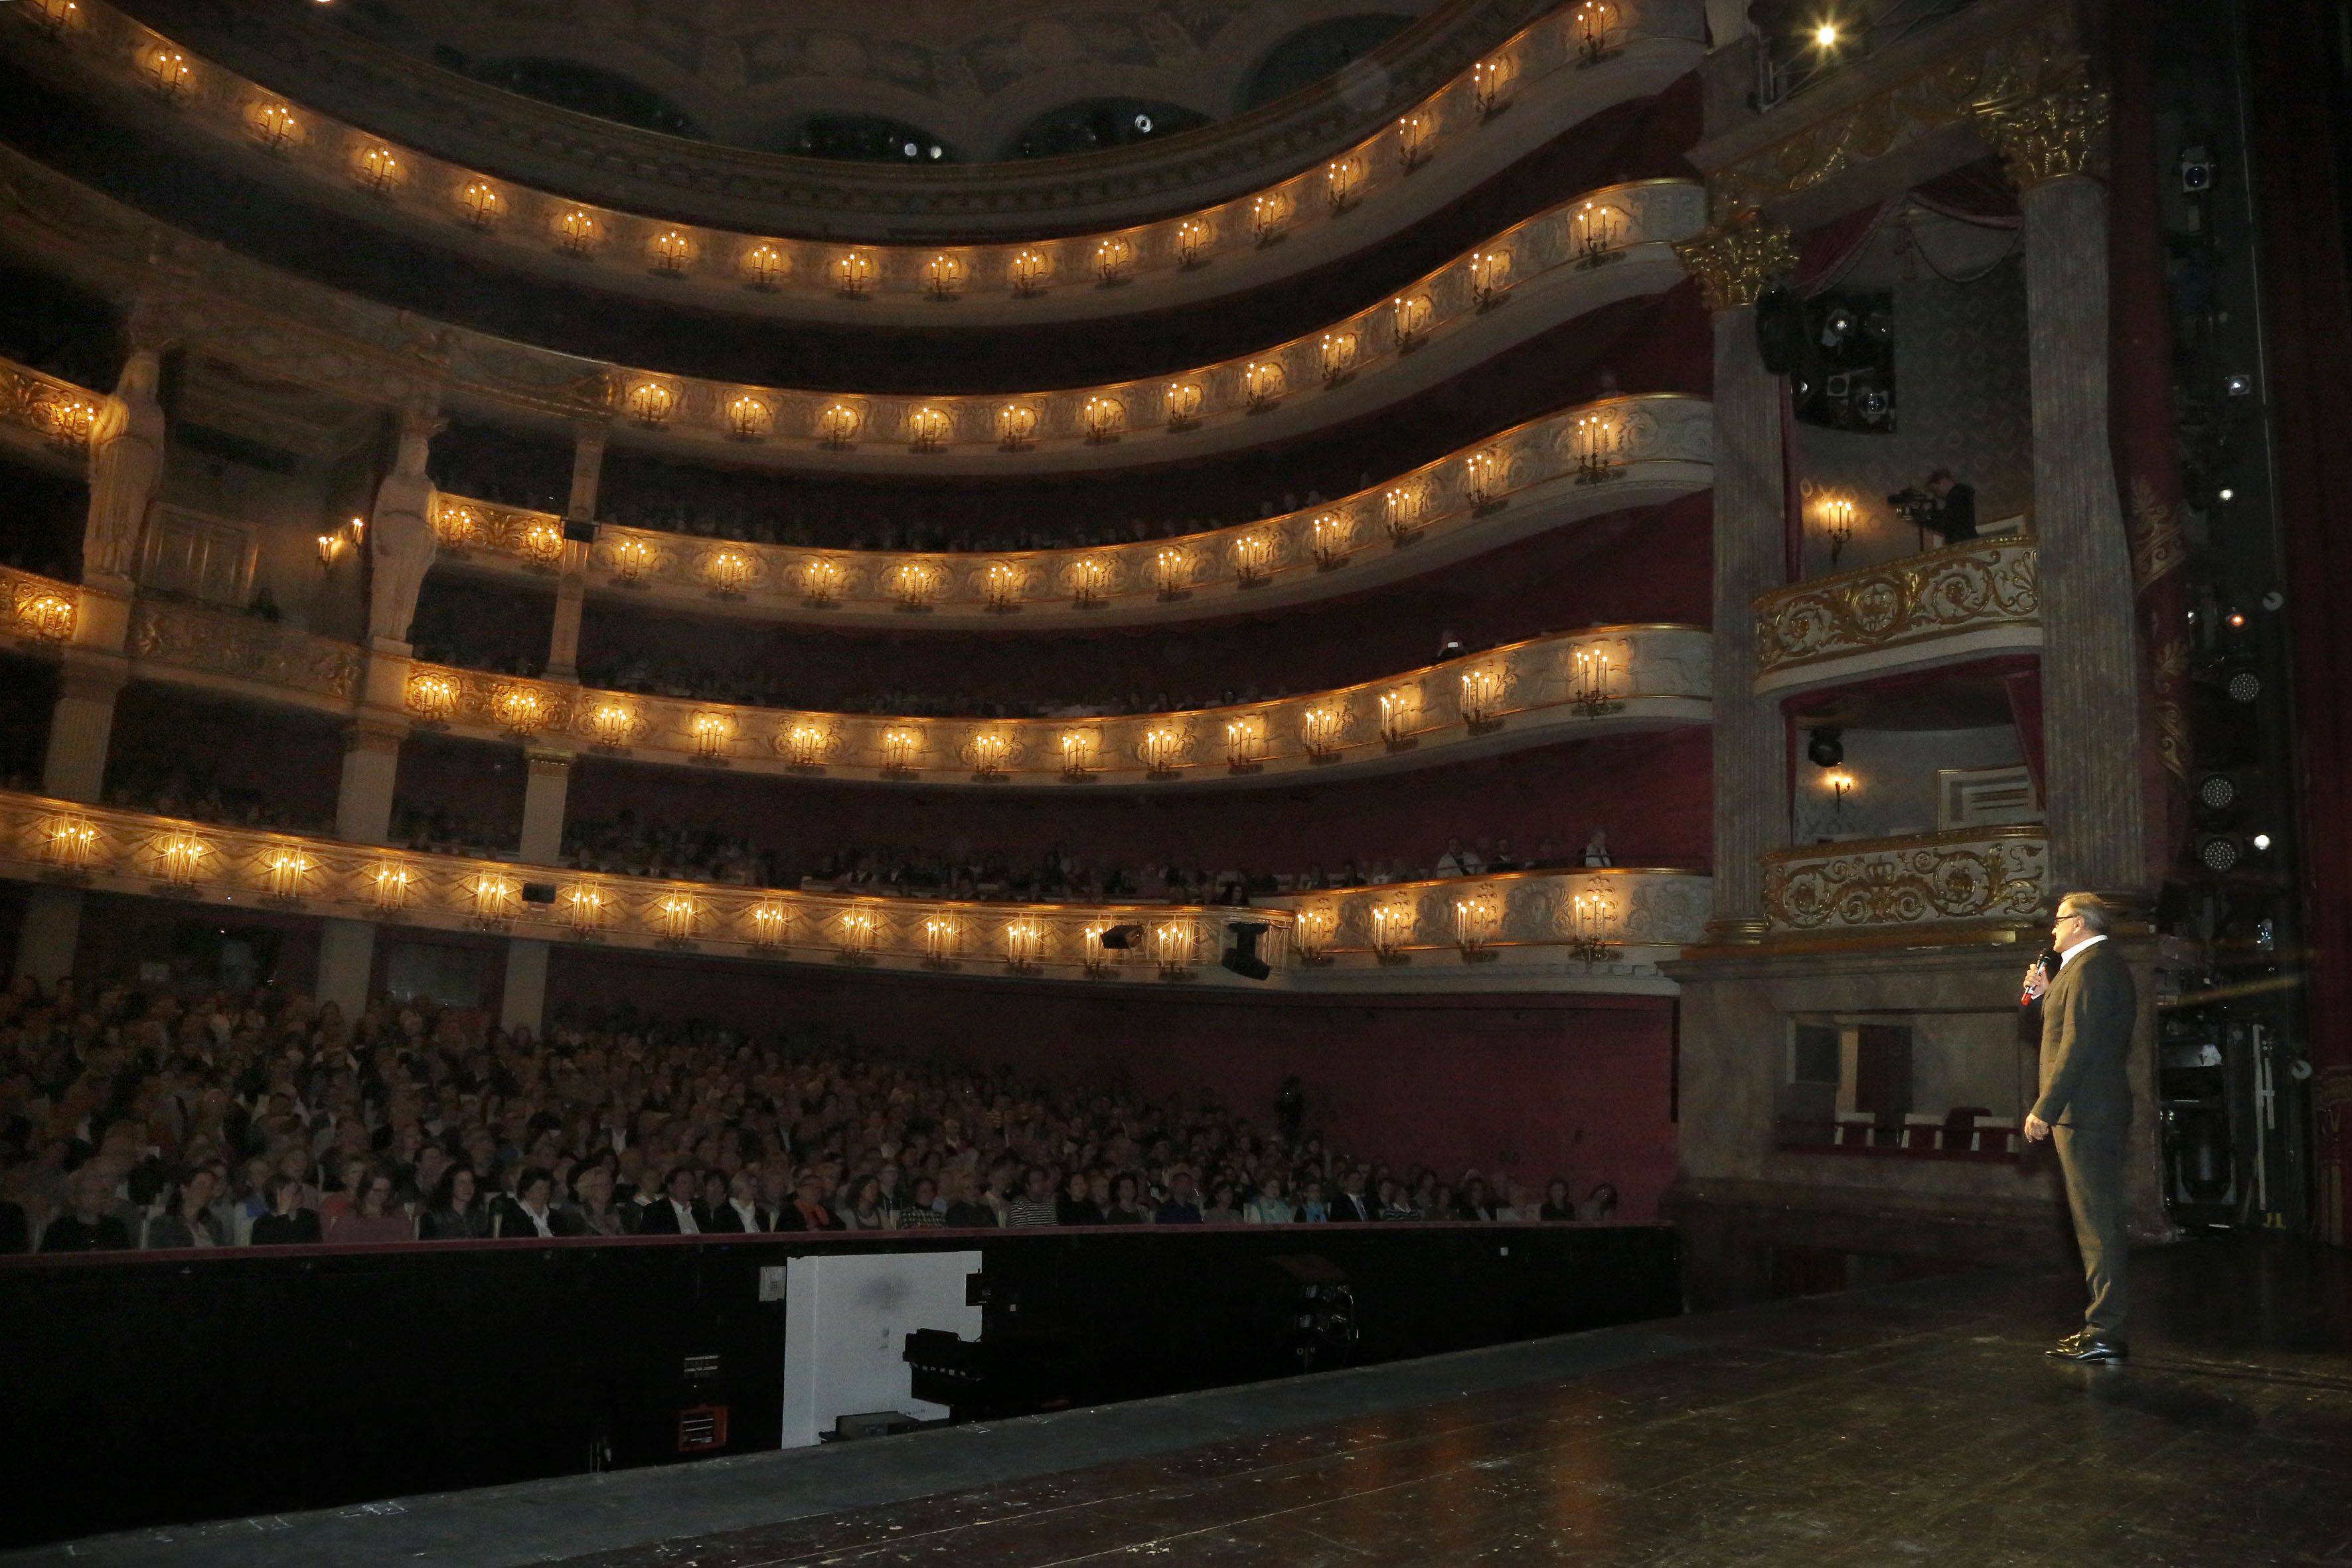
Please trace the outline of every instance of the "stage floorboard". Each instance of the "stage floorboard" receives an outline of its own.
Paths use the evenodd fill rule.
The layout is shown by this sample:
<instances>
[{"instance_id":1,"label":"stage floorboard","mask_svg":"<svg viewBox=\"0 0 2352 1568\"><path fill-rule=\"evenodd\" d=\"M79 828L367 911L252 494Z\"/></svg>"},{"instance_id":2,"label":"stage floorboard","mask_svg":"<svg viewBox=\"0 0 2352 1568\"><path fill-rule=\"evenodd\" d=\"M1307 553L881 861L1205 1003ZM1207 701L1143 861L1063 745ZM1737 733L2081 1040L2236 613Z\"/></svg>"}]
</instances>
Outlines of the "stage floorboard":
<instances>
[{"instance_id":1,"label":"stage floorboard","mask_svg":"<svg viewBox=\"0 0 2352 1568\"><path fill-rule=\"evenodd\" d=\"M572 1565L575 1568L751 1568L757 1564L1031 1568L1116 1559L1274 1568L1548 1563L1700 1568L1831 1568L1835 1565L2352 1564L2352 1256L2284 1237L2213 1237L2137 1255L2134 1360L2125 1368L2072 1368L2040 1352L2080 1320L2080 1279L2044 1270L2000 1271L1820 1297L1382 1367L842 1446L430 1497L312 1514L96 1538L5 1560L182 1568ZM125 1447L163 1463L202 1462L200 1436L158 1435Z\"/></svg>"}]
</instances>

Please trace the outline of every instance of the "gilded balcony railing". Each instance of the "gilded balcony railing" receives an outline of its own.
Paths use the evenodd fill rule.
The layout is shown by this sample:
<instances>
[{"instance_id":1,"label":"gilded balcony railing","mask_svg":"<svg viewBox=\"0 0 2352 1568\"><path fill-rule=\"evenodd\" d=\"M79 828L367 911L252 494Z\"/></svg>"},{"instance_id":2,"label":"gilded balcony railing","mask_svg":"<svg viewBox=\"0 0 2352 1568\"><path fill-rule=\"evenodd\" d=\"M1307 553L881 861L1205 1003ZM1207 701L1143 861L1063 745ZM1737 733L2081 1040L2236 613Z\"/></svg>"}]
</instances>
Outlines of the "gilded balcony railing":
<instances>
[{"instance_id":1,"label":"gilded balcony railing","mask_svg":"<svg viewBox=\"0 0 2352 1568\"><path fill-rule=\"evenodd\" d=\"M1789 848L1763 856L1765 910L1771 937L1916 931L1942 926L2026 926L2036 922L2047 891L2047 831L2038 824L1958 830Z\"/></svg>"},{"instance_id":2,"label":"gilded balcony railing","mask_svg":"<svg viewBox=\"0 0 2352 1568\"><path fill-rule=\"evenodd\" d=\"M803 612L991 620L1004 616L1139 615L1214 594L1280 595L1349 564L1427 543L1415 561L1486 534L1516 538L1538 503L1564 521L1701 487L1711 478L1711 405L1676 394L1605 399L1529 422L1348 497L1210 532L1079 550L936 553L830 550L707 540L652 530L601 524L588 564L593 583L703 602L740 603L743 613L800 618ZM562 519L446 494L438 500L435 522L445 552L491 565L546 567L561 553ZM1357 571L1329 578L1333 593L1355 592Z\"/></svg>"},{"instance_id":3,"label":"gilded balcony railing","mask_svg":"<svg viewBox=\"0 0 2352 1568\"><path fill-rule=\"evenodd\" d=\"M79 622L81 591L74 584L0 565L0 614L6 617L3 631L21 645L40 648L53 648L72 641Z\"/></svg>"},{"instance_id":4,"label":"gilded balcony railing","mask_svg":"<svg viewBox=\"0 0 2352 1568\"><path fill-rule=\"evenodd\" d=\"M709 310L841 314L845 296L863 310L933 320L955 301L1026 302L1027 319L1153 308L1238 287L1222 277L1264 255L1295 271L1429 209L1432 181L1458 195L1528 145L1527 119L1503 113L1522 100L1552 129L1672 80L1701 53L1704 25L1696 0L1579 0L1486 7L1504 16L1465 17L1385 47L1363 62L1381 83L1437 84L1417 100L1398 100L1354 143L1331 146L1372 107L1332 85L1192 135L1097 155L1078 168L985 163L863 171L641 133L566 114L558 132L540 106L424 68L331 28L297 46L335 90L363 82L443 124L452 142L476 141L555 177L640 193L668 216L652 217L488 174L375 134L270 90L99 0L31 0L13 10L51 37L41 61L169 105L186 130L228 151L267 154L278 173L336 200L358 192L413 224L457 225L504 264L583 271L614 288L657 288ZM1231 187L1231 171L1295 165L1303 170L1195 211L1063 237L936 246L799 240L688 220L697 210L800 215L784 226L803 234L848 232L860 223L1003 231L1037 214L1117 216L1144 201L1160 207L1186 183ZM281 36L286 23L275 17L246 24ZM1116 303L1094 292L1104 285L1127 285ZM452 94L480 99L456 112Z\"/></svg>"},{"instance_id":5,"label":"gilded balcony railing","mask_svg":"<svg viewBox=\"0 0 2352 1568\"><path fill-rule=\"evenodd\" d=\"M366 665L361 648L257 617L173 601L142 599L134 605L128 647L134 658L343 702L356 698Z\"/></svg>"},{"instance_id":6,"label":"gilded balcony railing","mask_svg":"<svg viewBox=\"0 0 2352 1568\"><path fill-rule=\"evenodd\" d=\"M419 662L408 668L403 700L417 721L483 737L569 736L577 744L650 760L839 776L1042 785L1228 781L1338 766L1397 766L1402 752L1442 754L1706 721L1711 676L1710 637L1702 629L1670 625L1590 628L1528 640L1380 681L1231 708L1166 713L1036 720L942 719L785 710L594 689Z\"/></svg>"},{"instance_id":7,"label":"gilded balcony railing","mask_svg":"<svg viewBox=\"0 0 2352 1568\"><path fill-rule=\"evenodd\" d=\"M2029 536L2013 539L1980 539L1768 592L1755 600L1759 690L1791 684L1821 666L1835 664L1843 670L1853 661L1910 663L1937 644L1948 645L1955 658L2001 648L2039 647L2040 630L2036 541Z\"/></svg>"},{"instance_id":8,"label":"gilded balcony railing","mask_svg":"<svg viewBox=\"0 0 2352 1568\"><path fill-rule=\"evenodd\" d=\"M14 793L0 793L0 876L215 903L279 908L339 918L503 933L616 947L699 951L788 962L1155 983L1163 980L1234 981L1218 964L1225 924L1241 912L1173 906L1032 906L941 900L882 900L590 874L570 869L434 855L163 817ZM1285 960L1290 915L1266 910L1240 917L1266 923L1258 951L1277 965ZM1107 926L1141 926L1141 944L1106 951L1097 938Z\"/></svg>"},{"instance_id":9,"label":"gilded balcony railing","mask_svg":"<svg viewBox=\"0 0 2352 1568\"><path fill-rule=\"evenodd\" d=\"M1518 949L1517 956L1603 971L1648 966L1667 952L1702 941L1712 880L1704 874L1673 869L1570 868L1529 870L1277 895L1257 900L1264 906L1288 910L1295 919L1290 943L1297 963L1309 966L1340 961L1395 963L1417 955L1476 962Z\"/></svg>"},{"instance_id":10,"label":"gilded balcony railing","mask_svg":"<svg viewBox=\"0 0 2352 1568\"><path fill-rule=\"evenodd\" d=\"M108 400L107 396L14 362L0 361L0 424L26 430L59 453L77 458L87 455L92 432Z\"/></svg>"}]
</instances>

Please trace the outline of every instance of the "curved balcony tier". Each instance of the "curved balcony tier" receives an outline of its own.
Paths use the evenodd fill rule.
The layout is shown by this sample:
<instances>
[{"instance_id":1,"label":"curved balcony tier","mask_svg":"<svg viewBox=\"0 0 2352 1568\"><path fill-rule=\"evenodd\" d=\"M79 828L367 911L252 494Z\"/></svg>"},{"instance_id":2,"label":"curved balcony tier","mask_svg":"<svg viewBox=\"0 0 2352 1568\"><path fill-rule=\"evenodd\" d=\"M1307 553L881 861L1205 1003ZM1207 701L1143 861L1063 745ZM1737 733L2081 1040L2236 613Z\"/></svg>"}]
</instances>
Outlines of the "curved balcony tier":
<instances>
[{"instance_id":1,"label":"curved balcony tier","mask_svg":"<svg viewBox=\"0 0 2352 1568\"><path fill-rule=\"evenodd\" d=\"M90 437L110 397L31 368L0 359L0 447L36 467L80 477L86 474Z\"/></svg>"},{"instance_id":2,"label":"curved balcony tier","mask_svg":"<svg viewBox=\"0 0 2352 1568\"><path fill-rule=\"evenodd\" d=\"M2039 651L2042 641L2037 580L2038 542L2030 536L1969 541L1879 565L1864 567L1771 591L1755 600L1759 670L1754 688L1759 694L1837 687L1863 679L1966 662L1999 654Z\"/></svg>"},{"instance_id":3,"label":"curved balcony tier","mask_svg":"<svg viewBox=\"0 0 2352 1568\"><path fill-rule=\"evenodd\" d=\"M581 873L575 869L452 857L183 820L5 791L0 794L0 877L203 905L576 943L617 952L690 952L765 963L1121 985L1181 983L1240 989L1262 984L1304 991L1523 989L1540 977L1547 990L1670 991L1653 965L1665 947L1694 940L1707 894L1706 879L1675 871L1541 872L1306 896L1304 914L1284 906L1226 910L1161 904L1024 904L862 897ZM1236 921L1260 926L1255 951L1273 971L1262 983L1226 970L1218 963ZM1377 918L1385 961L1354 964L1343 944L1324 938ZM1318 932L1317 961L1306 962L1292 944L1302 921ZM1139 928L1129 947L1105 949L1100 934L1115 926ZM1442 963L1448 946L1466 962Z\"/></svg>"},{"instance_id":4,"label":"curved balcony tier","mask_svg":"<svg viewBox=\"0 0 2352 1568\"><path fill-rule=\"evenodd\" d=\"M1202 130L1111 152L1033 163L898 167L776 156L638 132L516 97L262 3L184 9L156 0L133 7L164 33L100 0L16 7L52 45L21 51L26 64L71 93L103 95L168 136L363 224L395 229L502 265L720 311L929 326L1102 318L1228 295L1304 274L1419 222L1569 128L1616 104L1654 93L1695 67L1705 47L1698 0L1566 0L1542 16L1529 0L1469 0L1442 7L1348 73L1380 84L1369 97L1336 79Z\"/></svg>"},{"instance_id":5,"label":"curved balcony tier","mask_svg":"<svg viewBox=\"0 0 2352 1568\"><path fill-rule=\"evenodd\" d=\"M524 425L608 421L613 440L634 447L739 465L850 473L1008 476L1119 468L1269 445L1389 408L1539 332L1625 299L1671 289L1685 275L1669 242L1702 226L1704 192L1687 181L1647 181L1595 191L1534 216L1369 310L1254 354L1146 381L995 396L882 396L721 383L611 364L436 323L184 239L183 278L159 296L143 245L160 232L110 199L44 171L13 235L66 271L142 310L142 331L188 342L231 364L367 405L446 402Z\"/></svg>"},{"instance_id":6,"label":"curved balcony tier","mask_svg":"<svg viewBox=\"0 0 2352 1568\"><path fill-rule=\"evenodd\" d=\"M1259 521L1202 533L1082 550L938 553L862 552L738 543L602 523L586 558L589 591L692 614L812 624L1002 629L1185 621L1360 592L1601 514L1657 504L1711 484L1711 405L1696 397L1658 395L1607 399L1535 420L1349 497ZM555 517L443 494L434 510L441 559L463 570L518 580L553 574L563 557L563 520Z\"/></svg>"},{"instance_id":7,"label":"curved balcony tier","mask_svg":"<svg viewBox=\"0 0 2352 1568\"><path fill-rule=\"evenodd\" d=\"M1359 777L1595 735L1652 731L1708 721L1710 645L1705 631L1683 626L1597 627L1517 643L1379 681L1234 707L1167 713L1031 720L948 719L781 710L598 690L382 657L370 663L370 700L452 734L674 763L847 780L953 785L979 789L1111 786L1123 790L1265 786L1303 775ZM167 639L150 657L173 661Z\"/></svg>"},{"instance_id":8,"label":"curved balcony tier","mask_svg":"<svg viewBox=\"0 0 2352 1568\"><path fill-rule=\"evenodd\" d=\"M1877 945L1927 945L1969 941L2009 942L2047 924L2047 833L2040 823L1963 829L1801 847L1769 852L1761 858L1768 942L1806 942Z\"/></svg>"}]
</instances>

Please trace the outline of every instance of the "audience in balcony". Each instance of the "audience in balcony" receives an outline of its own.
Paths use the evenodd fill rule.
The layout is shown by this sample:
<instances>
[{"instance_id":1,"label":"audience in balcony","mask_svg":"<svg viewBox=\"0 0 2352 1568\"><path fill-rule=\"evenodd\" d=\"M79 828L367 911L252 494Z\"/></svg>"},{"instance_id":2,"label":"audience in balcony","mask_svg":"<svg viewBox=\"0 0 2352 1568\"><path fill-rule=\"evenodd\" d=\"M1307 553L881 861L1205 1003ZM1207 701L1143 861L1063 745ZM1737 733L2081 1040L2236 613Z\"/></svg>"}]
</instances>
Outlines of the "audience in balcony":
<instances>
[{"instance_id":1,"label":"audience in balcony","mask_svg":"<svg viewBox=\"0 0 2352 1568\"><path fill-rule=\"evenodd\" d=\"M1310 1129L1293 1140L1264 1133L1212 1101L1156 1106L1108 1084L1053 1091L1022 1086L1006 1073L854 1059L803 1036L763 1044L701 1026L663 1024L631 1011L562 1018L546 1036L494 1028L474 1012L382 999L356 1018L275 990L180 994L164 984L40 987L22 980L0 996L0 1240L48 1252L318 1243L347 1245L824 1229L1309 1222L1367 1207L1389 1220L1534 1217L1522 1193L1498 1203L1477 1172L1464 1173L1458 1203L1433 1172L1338 1152Z\"/></svg>"},{"instance_id":2,"label":"audience in balcony","mask_svg":"<svg viewBox=\"0 0 2352 1568\"><path fill-rule=\"evenodd\" d=\"M257 788L224 784L196 767L152 768L123 760L111 769L104 795L105 805L120 809L220 826L270 830L317 837L333 837L336 824L331 811L307 813L281 799L274 799Z\"/></svg>"}]
</instances>

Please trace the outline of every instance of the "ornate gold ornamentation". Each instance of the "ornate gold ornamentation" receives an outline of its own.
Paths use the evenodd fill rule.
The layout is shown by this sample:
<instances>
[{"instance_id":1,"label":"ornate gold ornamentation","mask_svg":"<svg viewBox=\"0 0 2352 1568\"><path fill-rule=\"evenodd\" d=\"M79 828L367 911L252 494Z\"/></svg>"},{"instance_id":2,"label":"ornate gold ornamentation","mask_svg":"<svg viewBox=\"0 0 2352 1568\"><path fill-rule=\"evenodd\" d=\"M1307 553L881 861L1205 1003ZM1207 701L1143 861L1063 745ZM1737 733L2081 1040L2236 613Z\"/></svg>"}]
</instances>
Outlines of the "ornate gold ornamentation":
<instances>
[{"instance_id":1,"label":"ornate gold ornamentation","mask_svg":"<svg viewBox=\"0 0 2352 1568\"><path fill-rule=\"evenodd\" d=\"M2158 747L2160 759L2166 770L2185 784L2189 775L2193 749L2181 696L2189 680L2189 649L2185 638L2175 637L2158 651L2153 665L2158 729Z\"/></svg>"},{"instance_id":2,"label":"ornate gold ornamentation","mask_svg":"<svg viewBox=\"0 0 2352 1568\"><path fill-rule=\"evenodd\" d=\"M72 585L0 566L0 603L6 606L9 629L14 636L30 642L57 645L71 641L79 614L77 591Z\"/></svg>"},{"instance_id":3,"label":"ornate gold ornamentation","mask_svg":"<svg viewBox=\"0 0 2352 1568\"><path fill-rule=\"evenodd\" d=\"M251 617L207 611L186 605L142 602L134 612L129 646L135 658L247 679L267 685L348 700L357 689L364 662L356 647Z\"/></svg>"},{"instance_id":4,"label":"ornate gold ornamentation","mask_svg":"<svg viewBox=\"0 0 2352 1568\"><path fill-rule=\"evenodd\" d=\"M1996 626L2038 625L2037 545L2030 537L2015 542L1969 542L1881 565L1855 570L1774 591L1756 601L1759 673Z\"/></svg>"},{"instance_id":5,"label":"ornate gold ornamentation","mask_svg":"<svg viewBox=\"0 0 2352 1568\"><path fill-rule=\"evenodd\" d=\"M1773 931L1819 931L1960 921L2033 921L2043 900L2047 865L2046 833L2038 824L2011 827L1963 830L1777 851L1763 857L1765 912Z\"/></svg>"},{"instance_id":6,"label":"ornate gold ornamentation","mask_svg":"<svg viewBox=\"0 0 2352 1568\"><path fill-rule=\"evenodd\" d=\"M2152 485L2143 477L2136 477L2130 481L2127 520L2136 593L2143 593L2162 577L2185 564L2189 554L2184 531L2173 509L2158 501Z\"/></svg>"},{"instance_id":7,"label":"ornate gold ornamentation","mask_svg":"<svg viewBox=\"0 0 2352 1568\"><path fill-rule=\"evenodd\" d=\"M2107 91L2086 81L2082 62L2076 61L2067 78L2050 89L1985 98L1969 106L1987 136L2000 151L2014 184L2022 193L2054 179L2076 176L2104 178L2106 174L2110 103Z\"/></svg>"},{"instance_id":8,"label":"ornate gold ornamentation","mask_svg":"<svg viewBox=\"0 0 2352 1568\"><path fill-rule=\"evenodd\" d=\"M85 452L106 396L22 365L0 362L0 421L34 431L56 449L76 456Z\"/></svg>"},{"instance_id":9,"label":"ornate gold ornamentation","mask_svg":"<svg viewBox=\"0 0 2352 1568\"><path fill-rule=\"evenodd\" d=\"M1790 229L1750 214L1730 224L1713 227L1693 239L1673 241L1673 248L1698 284L1707 310L1715 312L1753 305L1769 281L1795 270L1799 258Z\"/></svg>"}]
</instances>

